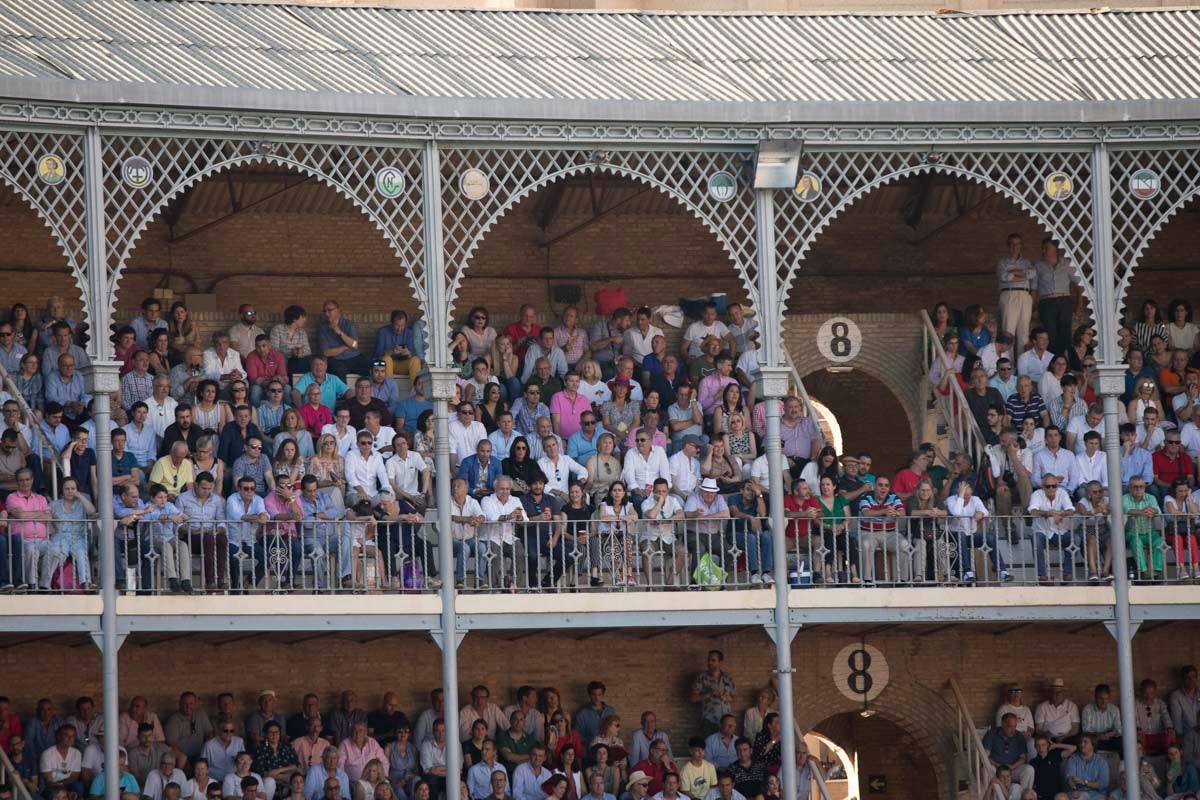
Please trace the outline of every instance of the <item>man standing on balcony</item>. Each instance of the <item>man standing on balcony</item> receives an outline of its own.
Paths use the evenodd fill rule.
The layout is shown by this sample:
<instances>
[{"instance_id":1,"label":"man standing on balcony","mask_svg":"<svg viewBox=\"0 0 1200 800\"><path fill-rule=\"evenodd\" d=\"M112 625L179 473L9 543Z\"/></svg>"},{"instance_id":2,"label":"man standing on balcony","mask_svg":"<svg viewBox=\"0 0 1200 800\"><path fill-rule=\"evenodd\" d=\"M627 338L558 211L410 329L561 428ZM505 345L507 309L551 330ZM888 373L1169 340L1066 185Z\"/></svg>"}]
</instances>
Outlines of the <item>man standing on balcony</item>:
<instances>
[{"instance_id":1,"label":"man standing on balcony","mask_svg":"<svg viewBox=\"0 0 1200 800\"><path fill-rule=\"evenodd\" d=\"M1047 329L1050 339L1050 351L1055 354L1064 353L1071 346L1072 318L1080 292L1076 284L1074 265L1070 259L1061 257L1057 243L1051 238L1044 238L1041 243L1042 259L1035 264L1035 284L1039 321Z\"/></svg>"},{"instance_id":2,"label":"man standing on balcony","mask_svg":"<svg viewBox=\"0 0 1200 800\"><path fill-rule=\"evenodd\" d=\"M706 670L698 675L693 682L690 699L692 703L701 704L701 722L705 736L716 732L721 728L724 717L732 713L732 702L736 692L734 680L730 674L723 669L724 656L721 650L713 649L707 653Z\"/></svg>"},{"instance_id":3,"label":"man standing on balcony","mask_svg":"<svg viewBox=\"0 0 1200 800\"><path fill-rule=\"evenodd\" d=\"M998 260L997 267L1000 294L999 307L1003 330L1014 337L1015 348L1018 353L1023 350L1028 335L1032 312L1032 290L1036 276L1029 260L1022 257L1022 239L1019 233L1010 233L1007 238L1007 254Z\"/></svg>"}]
</instances>

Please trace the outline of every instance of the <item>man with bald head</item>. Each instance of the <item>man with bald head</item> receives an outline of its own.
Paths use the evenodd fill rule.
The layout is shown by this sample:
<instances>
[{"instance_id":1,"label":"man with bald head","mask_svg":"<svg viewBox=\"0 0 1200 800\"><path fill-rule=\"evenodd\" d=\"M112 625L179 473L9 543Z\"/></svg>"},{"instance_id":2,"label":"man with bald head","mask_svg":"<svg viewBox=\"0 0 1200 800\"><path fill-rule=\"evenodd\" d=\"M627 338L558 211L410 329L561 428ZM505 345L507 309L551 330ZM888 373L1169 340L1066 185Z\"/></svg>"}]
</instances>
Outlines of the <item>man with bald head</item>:
<instances>
[{"instance_id":1,"label":"man with bald head","mask_svg":"<svg viewBox=\"0 0 1200 800\"><path fill-rule=\"evenodd\" d=\"M386 747L396 738L396 732L402 727L410 727L408 717L399 709L397 693L389 691L383 696L381 708L371 711L367 716L367 723L369 734L378 741L381 746Z\"/></svg>"}]
</instances>

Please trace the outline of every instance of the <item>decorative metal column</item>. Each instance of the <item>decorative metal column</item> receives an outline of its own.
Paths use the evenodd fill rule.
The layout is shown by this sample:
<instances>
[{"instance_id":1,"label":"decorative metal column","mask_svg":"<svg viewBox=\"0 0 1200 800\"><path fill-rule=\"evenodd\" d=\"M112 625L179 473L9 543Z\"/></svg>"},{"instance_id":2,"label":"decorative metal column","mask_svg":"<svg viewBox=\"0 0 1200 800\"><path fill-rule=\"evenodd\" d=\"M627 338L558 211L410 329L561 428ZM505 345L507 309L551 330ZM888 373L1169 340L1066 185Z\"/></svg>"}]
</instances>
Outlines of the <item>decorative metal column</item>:
<instances>
[{"instance_id":1,"label":"decorative metal column","mask_svg":"<svg viewBox=\"0 0 1200 800\"><path fill-rule=\"evenodd\" d=\"M1105 428L1104 443L1107 457L1110 539L1116 598L1114 626L1110 630L1116 640L1122 731L1137 731L1134 696L1132 639L1135 632L1130 620L1129 582L1126 564L1119 433L1119 397L1124 391L1124 366L1120 362L1117 332L1119 313L1113 256L1111 185L1108 151L1102 142L1094 146L1092 157L1093 235L1093 277L1095 284L1097 334L1099 343L1099 391L1103 399ZM1126 735L1122 737L1124 764L1138 765L1136 736ZM1140 797L1139 769L1126 769L1126 798L1136 800Z\"/></svg>"},{"instance_id":2,"label":"decorative metal column","mask_svg":"<svg viewBox=\"0 0 1200 800\"><path fill-rule=\"evenodd\" d=\"M774 189L755 190L755 225L757 238L760 348L760 376L757 394L766 404L766 433L764 445L769 469L769 513L774 561L775 619L772 634L775 644L780 713L782 718L781 767L784 797L796 797L795 731L792 689L791 631L789 613L789 586L786 555L783 472L786 462L782 455L779 407L780 399L787 394L790 370L779 365L783 362L782 321L780 317L779 280L776 265Z\"/></svg>"},{"instance_id":3,"label":"decorative metal column","mask_svg":"<svg viewBox=\"0 0 1200 800\"><path fill-rule=\"evenodd\" d=\"M104 740L105 800L118 800L120 792L119 749L119 703L118 654L123 638L118 636L112 475L110 422L111 418L110 395L120 390L119 362L109 360L111 356L107 326L96 326L97 319L108 319L109 315L96 313L98 309L111 308L114 300L108 296L103 164L99 130L93 127L86 131L84 143L88 295L89 322L93 325L89 347L92 363L85 373L89 393L93 396L97 482L96 493L98 521L102 602L101 635L93 638L102 654L103 715L106 734Z\"/></svg>"},{"instance_id":4,"label":"decorative metal column","mask_svg":"<svg viewBox=\"0 0 1200 800\"><path fill-rule=\"evenodd\" d=\"M434 637L442 649L442 686L444 702L446 777L446 798L459 798L462 769L461 742L457 734L458 694L458 673L457 650L462 635L456 630L456 610L455 571L451 531L451 473L448 437L448 403L454 398L455 372L445 367L449 352L448 329L446 319L447 303L440 160L440 153L435 143L427 142L424 149L423 196L425 274L428 342L426 356L431 377L428 389L433 399L435 426L435 493L436 497L439 567L442 576L440 629Z\"/></svg>"}]
</instances>

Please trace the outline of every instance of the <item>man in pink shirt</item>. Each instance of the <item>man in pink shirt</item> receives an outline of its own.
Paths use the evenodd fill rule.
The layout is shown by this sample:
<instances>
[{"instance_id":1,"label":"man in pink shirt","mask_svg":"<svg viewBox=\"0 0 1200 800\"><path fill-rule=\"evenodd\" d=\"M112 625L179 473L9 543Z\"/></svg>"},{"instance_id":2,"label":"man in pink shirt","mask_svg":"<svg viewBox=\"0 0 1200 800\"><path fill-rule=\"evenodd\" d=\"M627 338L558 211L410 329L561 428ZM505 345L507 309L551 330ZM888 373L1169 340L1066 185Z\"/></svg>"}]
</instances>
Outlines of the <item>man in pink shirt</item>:
<instances>
[{"instance_id":1,"label":"man in pink shirt","mask_svg":"<svg viewBox=\"0 0 1200 800\"><path fill-rule=\"evenodd\" d=\"M364 766L373 759L378 759L383 763L387 763L387 757L378 742L368 735L368 728L365 722L354 723L351 736L343 741L339 746L339 766L344 770L351 781L360 780Z\"/></svg>"},{"instance_id":2,"label":"man in pink shirt","mask_svg":"<svg viewBox=\"0 0 1200 800\"><path fill-rule=\"evenodd\" d=\"M47 521L51 520L50 506L46 498L33 491L33 472L27 468L22 468L16 474L17 490L5 499L10 520L9 524L10 544L12 550L9 554L13 570L12 581L16 588L24 588L38 584L40 563L50 547Z\"/></svg>"},{"instance_id":3,"label":"man in pink shirt","mask_svg":"<svg viewBox=\"0 0 1200 800\"><path fill-rule=\"evenodd\" d=\"M297 756L300 766L305 772L312 767L321 763L325 749L332 746L329 741L322 737L323 723L318 713L308 718L306 735L292 741L291 745Z\"/></svg>"},{"instance_id":4,"label":"man in pink shirt","mask_svg":"<svg viewBox=\"0 0 1200 800\"><path fill-rule=\"evenodd\" d=\"M250 401L256 408L263 400L267 386L274 378L285 384L290 380L284 354L273 348L269 336L265 334L260 334L255 337L254 348L246 357L245 362L248 380L251 384Z\"/></svg>"},{"instance_id":5,"label":"man in pink shirt","mask_svg":"<svg viewBox=\"0 0 1200 800\"><path fill-rule=\"evenodd\" d=\"M710 417L715 409L721 403L722 393L726 385L738 383L732 376L733 362L728 352L722 352L715 359L715 371L700 380L698 390L698 401L701 405L706 417Z\"/></svg>"},{"instance_id":6,"label":"man in pink shirt","mask_svg":"<svg viewBox=\"0 0 1200 800\"><path fill-rule=\"evenodd\" d=\"M580 418L584 412L593 411L589 399L579 393L580 377L577 373L571 372L566 375L564 390L555 394L551 400L550 409L554 432L564 439L568 439L581 429Z\"/></svg>"}]
</instances>

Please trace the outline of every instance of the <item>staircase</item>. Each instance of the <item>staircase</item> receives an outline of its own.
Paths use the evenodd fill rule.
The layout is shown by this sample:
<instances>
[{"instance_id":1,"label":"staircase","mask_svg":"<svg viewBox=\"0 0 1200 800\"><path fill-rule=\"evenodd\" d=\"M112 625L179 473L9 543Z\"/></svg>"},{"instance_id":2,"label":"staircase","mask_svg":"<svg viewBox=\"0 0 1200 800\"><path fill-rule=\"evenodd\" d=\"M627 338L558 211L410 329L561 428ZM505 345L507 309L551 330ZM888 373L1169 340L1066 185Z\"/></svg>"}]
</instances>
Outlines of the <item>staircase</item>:
<instances>
[{"instance_id":1,"label":"staircase","mask_svg":"<svg viewBox=\"0 0 1200 800\"><path fill-rule=\"evenodd\" d=\"M945 370L949 368L950 361L935 330L927 311L921 309L920 316L923 328L923 344L922 349L923 373L928 382L934 401L933 407L937 416L938 445L944 456L951 451L966 452L977 470L982 464L986 442L976 420L971 412L965 396L957 380L951 379L944 390L939 390L930 378L930 372L933 366L940 362Z\"/></svg>"},{"instance_id":2,"label":"staircase","mask_svg":"<svg viewBox=\"0 0 1200 800\"><path fill-rule=\"evenodd\" d=\"M959 791L958 795L961 800L985 800L985 791L993 776L994 772L978 731L957 682L952 677L947 681L953 696L956 714L955 751Z\"/></svg>"}]
</instances>

